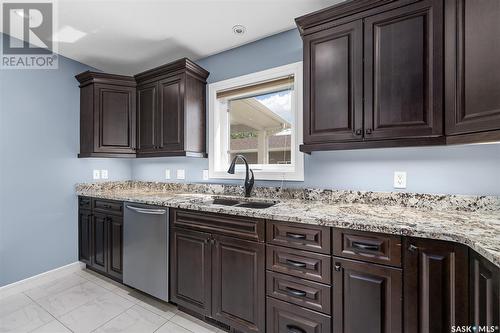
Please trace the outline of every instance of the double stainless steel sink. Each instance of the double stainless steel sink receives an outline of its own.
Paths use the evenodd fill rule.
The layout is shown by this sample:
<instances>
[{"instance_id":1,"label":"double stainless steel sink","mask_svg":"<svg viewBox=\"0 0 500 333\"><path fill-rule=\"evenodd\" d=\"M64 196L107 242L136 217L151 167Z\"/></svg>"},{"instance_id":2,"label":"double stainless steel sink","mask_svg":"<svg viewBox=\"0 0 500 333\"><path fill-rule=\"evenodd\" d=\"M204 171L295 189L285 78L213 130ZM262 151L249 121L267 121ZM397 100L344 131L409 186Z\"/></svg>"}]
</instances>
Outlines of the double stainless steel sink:
<instances>
[{"instance_id":1,"label":"double stainless steel sink","mask_svg":"<svg viewBox=\"0 0 500 333\"><path fill-rule=\"evenodd\" d=\"M278 203L277 201L272 201L250 200L242 200L234 198L228 198L216 197L209 203L212 205L220 205L225 206L245 208L258 209L263 209L271 207Z\"/></svg>"}]
</instances>

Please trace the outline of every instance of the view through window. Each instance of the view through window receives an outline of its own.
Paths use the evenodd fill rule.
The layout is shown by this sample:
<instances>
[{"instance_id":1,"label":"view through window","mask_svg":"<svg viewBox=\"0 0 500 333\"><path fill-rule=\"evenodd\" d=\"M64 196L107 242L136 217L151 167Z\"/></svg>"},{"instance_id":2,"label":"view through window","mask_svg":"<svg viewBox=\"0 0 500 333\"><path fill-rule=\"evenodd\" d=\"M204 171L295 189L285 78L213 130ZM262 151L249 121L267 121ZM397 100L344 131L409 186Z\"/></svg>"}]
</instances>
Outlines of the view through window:
<instances>
[{"instance_id":1,"label":"view through window","mask_svg":"<svg viewBox=\"0 0 500 333\"><path fill-rule=\"evenodd\" d=\"M246 91L250 93L243 97L229 98L227 102L227 108L229 119L229 160L233 159L235 155L239 154L244 156L250 164L264 165L269 164L291 164L291 138L294 121L294 115L292 109L292 80L288 80L284 87L283 82L277 82L267 87L264 91L257 85L254 90L261 91L257 94L251 94L251 87L247 87Z\"/></svg>"}]
</instances>

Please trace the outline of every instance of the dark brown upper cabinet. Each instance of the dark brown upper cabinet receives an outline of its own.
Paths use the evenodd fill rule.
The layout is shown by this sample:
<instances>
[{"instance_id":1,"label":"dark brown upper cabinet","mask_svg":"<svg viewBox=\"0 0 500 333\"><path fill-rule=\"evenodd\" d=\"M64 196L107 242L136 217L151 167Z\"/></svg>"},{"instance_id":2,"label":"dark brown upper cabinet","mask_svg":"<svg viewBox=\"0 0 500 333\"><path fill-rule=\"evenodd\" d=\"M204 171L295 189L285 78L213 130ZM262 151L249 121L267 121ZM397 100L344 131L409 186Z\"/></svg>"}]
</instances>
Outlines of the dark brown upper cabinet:
<instances>
[{"instance_id":1,"label":"dark brown upper cabinet","mask_svg":"<svg viewBox=\"0 0 500 333\"><path fill-rule=\"evenodd\" d=\"M446 80L445 94L446 98L446 126L447 142L452 143L464 143L494 141L500 140L500 26L500 1L495 0L468 1L464 0L450 0L445 2L445 16L446 66L445 70Z\"/></svg>"},{"instance_id":2,"label":"dark brown upper cabinet","mask_svg":"<svg viewBox=\"0 0 500 333\"><path fill-rule=\"evenodd\" d=\"M208 72L188 59L184 58L174 62L139 74L135 76L138 85L137 90L137 137L138 143L137 157L182 156L206 157L205 148L206 119L205 102L205 89Z\"/></svg>"},{"instance_id":3,"label":"dark brown upper cabinet","mask_svg":"<svg viewBox=\"0 0 500 333\"><path fill-rule=\"evenodd\" d=\"M438 137L438 142L443 142L442 81L442 1L425 1L368 17L364 22L364 54L365 58L364 73L364 140L392 139L391 140L425 137L429 138Z\"/></svg>"},{"instance_id":4,"label":"dark brown upper cabinet","mask_svg":"<svg viewBox=\"0 0 500 333\"><path fill-rule=\"evenodd\" d=\"M469 324L468 303L468 254L467 247L459 244L442 241L416 238L405 238L404 267L404 326L404 333L450 332L453 326L464 326Z\"/></svg>"},{"instance_id":5,"label":"dark brown upper cabinet","mask_svg":"<svg viewBox=\"0 0 500 333\"><path fill-rule=\"evenodd\" d=\"M362 90L362 22L359 20L308 35L304 37L304 52L305 86L304 92L305 100L310 101L304 104L304 143L317 143L343 141L357 141L362 140L363 121Z\"/></svg>"},{"instance_id":6,"label":"dark brown upper cabinet","mask_svg":"<svg viewBox=\"0 0 500 333\"><path fill-rule=\"evenodd\" d=\"M80 152L79 157L135 157L136 137L135 123L136 113L136 84L133 77L85 71L75 77L80 83Z\"/></svg>"}]
</instances>

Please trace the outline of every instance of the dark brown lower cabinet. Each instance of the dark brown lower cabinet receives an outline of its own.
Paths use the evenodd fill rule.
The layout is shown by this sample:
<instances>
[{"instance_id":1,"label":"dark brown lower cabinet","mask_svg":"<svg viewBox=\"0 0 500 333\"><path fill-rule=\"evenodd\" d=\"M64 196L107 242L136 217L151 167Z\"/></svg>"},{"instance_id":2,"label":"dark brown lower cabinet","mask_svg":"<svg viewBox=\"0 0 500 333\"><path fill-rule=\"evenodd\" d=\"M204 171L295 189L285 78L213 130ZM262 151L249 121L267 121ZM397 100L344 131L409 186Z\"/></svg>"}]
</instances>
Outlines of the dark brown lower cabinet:
<instances>
[{"instance_id":1,"label":"dark brown lower cabinet","mask_svg":"<svg viewBox=\"0 0 500 333\"><path fill-rule=\"evenodd\" d=\"M83 205L80 197L78 236L79 260L83 262L91 269L101 273L117 280L122 280L123 268L123 219L119 212L121 212L122 203L115 201L93 200ZM109 209L120 209L110 212L100 208L101 203L108 205ZM95 203L99 201L99 205Z\"/></svg>"},{"instance_id":2,"label":"dark brown lower cabinet","mask_svg":"<svg viewBox=\"0 0 500 333\"><path fill-rule=\"evenodd\" d=\"M171 228L171 245L170 256L171 264L170 281L171 299L180 306L230 326L236 332L265 332L265 243L251 241L181 228Z\"/></svg>"},{"instance_id":3,"label":"dark brown lower cabinet","mask_svg":"<svg viewBox=\"0 0 500 333\"><path fill-rule=\"evenodd\" d=\"M211 234L202 232L177 228L171 228L170 256L171 266L170 280L171 300L181 306L200 314L208 316L211 314L211 255L212 247L210 243Z\"/></svg>"},{"instance_id":4,"label":"dark brown lower cabinet","mask_svg":"<svg viewBox=\"0 0 500 333\"><path fill-rule=\"evenodd\" d=\"M78 230L78 240L79 260L87 265L91 265L91 238L92 228L91 230L92 222L92 214L91 210L85 210L79 209Z\"/></svg>"},{"instance_id":5,"label":"dark brown lower cabinet","mask_svg":"<svg viewBox=\"0 0 500 333\"><path fill-rule=\"evenodd\" d=\"M275 299L267 296L267 305L266 332L271 333L331 333L331 317L326 315Z\"/></svg>"},{"instance_id":6,"label":"dark brown lower cabinet","mask_svg":"<svg viewBox=\"0 0 500 333\"><path fill-rule=\"evenodd\" d=\"M262 332L265 326L265 250L265 244L228 237L214 235L214 245L212 255L212 310L213 316L216 320L230 324L233 328L246 332Z\"/></svg>"},{"instance_id":7,"label":"dark brown lower cabinet","mask_svg":"<svg viewBox=\"0 0 500 333\"><path fill-rule=\"evenodd\" d=\"M470 324L475 326L496 327L500 326L500 285L500 269L496 266L470 249L469 254L469 260L470 264L469 268L470 300Z\"/></svg>"},{"instance_id":8,"label":"dark brown lower cabinet","mask_svg":"<svg viewBox=\"0 0 500 333\"><path fill-rule=\"evenodd\" d=\"M398 333L402 332L402 273L401 269L334 257L333 280L333 333Z\"/></svg>"},{"instance_id":9,"label":"dark brown lower cabinet","mask_svg":"<svg viewBox=\"0 0 500 333\"><path fill-rule=\"evenodd\" d=\"M468 325L468 262L467 247L456 243L434 240L415 238L405 238L404 263L405 332L412 333L450 332L453 326L463 326Z\"/></svg>"},{"instance_id":10,"label":"dark brown lower cabinet","mask_svg":"<svg viewBox=\"0 0 500 333\"><path fill-rule=\"evenodd\" d=\"M101 272L106 273L108 265L107 244L108 244L107 237L107 231L108 219L107 215L99 213L95 213L93 219L92 234L92 238L91 242L92 246L91 265L92 268Z\"/></svg>"}]
</instances>

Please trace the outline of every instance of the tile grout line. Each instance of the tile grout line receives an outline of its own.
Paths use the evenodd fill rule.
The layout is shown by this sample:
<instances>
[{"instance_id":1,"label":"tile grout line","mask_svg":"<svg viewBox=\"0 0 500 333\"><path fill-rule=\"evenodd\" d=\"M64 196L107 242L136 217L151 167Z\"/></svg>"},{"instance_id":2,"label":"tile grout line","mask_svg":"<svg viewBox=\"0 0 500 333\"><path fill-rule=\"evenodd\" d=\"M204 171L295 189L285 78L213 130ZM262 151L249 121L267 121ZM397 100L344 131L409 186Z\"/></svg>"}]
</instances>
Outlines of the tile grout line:
<instances>
[{"instance_id":1,"label":"tile grout line","mask_svg":"<svg viewBox=\"0 0 500 333\"><path fill-rule=\"evenodd\" d=\"M23 294L27 297L35 304L45 311L56 321L60 323L60 324L71 332L75 332L72 330L63 323L60 321L51 313L35 300L28 295L23 292ZM31 332L32 332L41 327L49 323L46 323L30 331Z\"/></svg>"}]
</instances>

